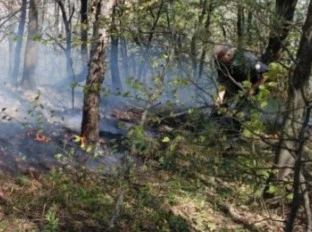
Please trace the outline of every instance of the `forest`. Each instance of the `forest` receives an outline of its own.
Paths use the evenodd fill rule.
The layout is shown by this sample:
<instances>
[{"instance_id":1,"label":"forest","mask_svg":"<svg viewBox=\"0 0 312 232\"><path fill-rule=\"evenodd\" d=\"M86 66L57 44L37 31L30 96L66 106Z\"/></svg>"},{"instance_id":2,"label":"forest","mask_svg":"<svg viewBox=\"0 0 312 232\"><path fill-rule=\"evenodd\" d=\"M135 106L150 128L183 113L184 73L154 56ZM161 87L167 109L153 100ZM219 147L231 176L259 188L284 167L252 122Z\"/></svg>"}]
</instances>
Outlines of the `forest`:
<instances>
[{"instance_id":1,"label":"forest","mask_svg":"<svg viewBox=\"0 0 312 232\"><path fill-rule=\"evenodd\" d=\"M135 232L141 231L182 232L263 231L312 232L312 119L311 71L312 67L312 0L114 0L0 0L0 114L0 231L11 232L41 231L48 232L64 231Z\"/></svg>"}]
</instances>

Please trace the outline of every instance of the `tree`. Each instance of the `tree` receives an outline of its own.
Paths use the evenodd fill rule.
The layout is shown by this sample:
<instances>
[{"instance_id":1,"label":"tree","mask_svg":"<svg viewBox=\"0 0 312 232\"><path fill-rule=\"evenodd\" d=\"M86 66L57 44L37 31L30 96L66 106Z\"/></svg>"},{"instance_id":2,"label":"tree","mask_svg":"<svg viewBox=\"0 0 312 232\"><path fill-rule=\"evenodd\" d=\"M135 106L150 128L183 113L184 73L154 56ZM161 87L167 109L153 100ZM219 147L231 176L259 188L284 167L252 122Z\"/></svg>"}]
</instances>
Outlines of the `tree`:
<instances>
[{"instance_id":1,"label":"tree","mask_svg":"<svg viewBox=\"0 0 312 232\"><path fill-rule=\"evenodd\" d=\"M291 24L293 20L296 7L298 0L292 0L288 1L280 0L276 0L275 13L276 11L276 21L271 30L271 31L267 47L262 57L263 62L268 64L269 63L277 60L280 56L282 51L285 46L285 41L291 28Z\"/></svg>"},{"instance_id":2,"label":"tree","mask_svg":"<svg viewBox=\"0 0 312 232\"><path fill-rule=\"evenodd\" d=\"M73 81L74 74L72 64L73 64L71 52L72 48L72 18L74 14L75 10L74 5L69 5L69 14L68 16L63 2L64 1L58 0L56 0L56 1L59 6L61 10L63 21L65 29L66 39L66 46L64 50L66 57L66 70L67 78L71 81Z\"/></svg>"},{"instance_id":3,"label":"tree","mask_svg":"<svg viewBox=\"0 0 312 232\"><path fill-rule=\"evenodd\" d=\"M40 0L30 0L29 7L29 16L28 31L27 40L24 59L24 67L22 79L21 84L23 88L28 89L34 89L36 85L34 75L35 77L35 73L37 64L37 48L36 41L38 38L38 31L39 27L38 16L38 7L40 3Z\"/></svg>"},{"instance_id":4,"label":"tree","mask_svg":"<svg viewBox=\"0 0 312 232\"><path fill-rule=\"evenodd\" d=\"M110 16L114 5L115 5L116 0L95 0L92 5L91 9L93 22L93 36L92 40L94 41L91 51L90 56L89 69L85 89L81 129L81 136L90 142L96 142L99 138L99 124L100 102L100 96L101 86L103 82L104 78L105 68L105 49L108 44L108 37L105 23L107 19L105 18Z\"/></svg>"},{"instance_id":5,"label":"tree","mask_svg":"<svg viewBox=\"0 0 312 232\"><path fill-rule=\"evenodd\" d=\"M14 53L14 61L11 76L11 82L14 86L15 85L17 84L18 76L20 68L21 58L21 50L23 42L23 39L26 21L26 20L27 0L22 0L21 13L20 18L17 35L17 42Z\"/></svg>"},{"instance_id":6,"label":"tree","mask_svg":"<svg viewBox=\"0 0 312 232\"><path fill-rule=\"evenodd\" d=\"M298 50L294 66L290 75L287 106L286 112L288 112L285 119L279 148L276 154L278 159L277 167L279 168L277 178L282 181L291 171L294 167L294 195L291 212L288 219L287 224L286 231L292 231L295 217L301 201L301 194L304 198L308 225L307 231L312 231L312 220L308 194L304 176L301 169L303 156L303 148L305 141L305 133L310 116L311 102L309 100L307 87L309 86L309 78L311 73L312 63L312 37L312 0L311 0L309 4L308 10L305 22L302 29L302 33Z\"/></svg>"},{"instance_id":7,"label":"tree","mask_svg":"<svg viewBox=\"0 0 312 232\"><path fill-rule=\"evenodd\" d=\"M119 54L118 56L119 38L118 31L116 23L117 13L117 6L116 4L113 8L112 17L112 21L110 29L111 39L110 61L110 65L112 81L112 85L114 90L121 90L122 88L121 80L120 75L118 61Z\"/></svg>"},{"instance_id":8,"label":"tree","mask_svg":"<svg viewBox=\"0 0 312 232\"><path fill-rule=\"evenodd\" d=\"M81 17L80 21L81 25L80 35L81 39L81 54L83 66L83 70L85 67L84 67L88 60L88 49L87 45L88 41L88 0L81 0L80 17Z\"/></svg>"}]
</instances>

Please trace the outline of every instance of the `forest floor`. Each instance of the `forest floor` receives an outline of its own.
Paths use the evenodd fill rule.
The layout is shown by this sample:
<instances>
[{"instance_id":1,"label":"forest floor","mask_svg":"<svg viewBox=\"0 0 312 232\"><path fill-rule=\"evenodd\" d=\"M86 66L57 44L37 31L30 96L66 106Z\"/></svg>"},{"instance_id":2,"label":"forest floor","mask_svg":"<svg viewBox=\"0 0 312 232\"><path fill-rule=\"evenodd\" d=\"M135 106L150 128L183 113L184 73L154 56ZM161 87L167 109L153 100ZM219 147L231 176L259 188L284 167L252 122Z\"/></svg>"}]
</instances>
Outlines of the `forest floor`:
<instances>
[{"instance_id":1,"label":"forest floor","mask_svg":"<svg viewBox=\"0 0 312 232\"><path fill-rule=\"evenodd\" d=\"M2 106L3 122L0 128L0 164L1 168L0 179L0 231L165 231L282 231L290 200L284 189L288 187L283 185L282 191L274 190L274 193L286 195L273 204L268 204L259 193L268 175L274 155L271 147L263 147L258 139L250 139L239 136L227 136L207 120L199 131L191 125L199 118L191 118L182 126L181 121L169 122L165 125L151 126L153 133L145 131L135 122L141 111L130 109L124 105L116 109L111 108L103 117L107 119L103 127L109 128L103 138L107 142L102 149L110 152L100 154L99 158L87 152L73 141L66 140L68 146L64 148L64 140L66 133L76 134L79 129L80 118L73 110L67 115L66 109L70 108L70 98L67 94L66 108L58 107L59 117L55 108L66 96L55 97L44 102L49 93L44 90L38 99L35 93L19 98L12 92L8 92L15 97L8 98L7 92L0 91L0 102ZM124 133L122 128L115 127L120 122L131 127L122 141L115 139L114 135ZM304 231L303 224L299 216L295 231ZM123 155L117 152L119 144L113 142L122 143ZM40 138L48 141L38 141L37 132ZM27 124L21 123L25 116ZM91 162L91 166L86 165Z\"/></svg>"},{"instance_id":2,"label":"forest floor","mask_svg":"<svg viewBox=\"0 0 312 232\"><path fill-rule=\"evenodd\" d=\"M252 178L253 174L246 173L248 163L244 157L222 157L222 154L203 154L198 147L181 147L184 154L180 153L178 157L164 157L158 160L148 159L139 166L133 165L127 174L121 165L119 171L113 170L111 175L103 175L88 171L82 167L75 169L57 166L45 172L31 168L14 175L5 173L1 174L0 200L1 204L0 215L0 231L277 231L283 231L283 212L281 207L270 207L256 192L256 183L261 181ZM287 208L288 203L283 201L282 205Z\"/></svg>"}]
</instances>

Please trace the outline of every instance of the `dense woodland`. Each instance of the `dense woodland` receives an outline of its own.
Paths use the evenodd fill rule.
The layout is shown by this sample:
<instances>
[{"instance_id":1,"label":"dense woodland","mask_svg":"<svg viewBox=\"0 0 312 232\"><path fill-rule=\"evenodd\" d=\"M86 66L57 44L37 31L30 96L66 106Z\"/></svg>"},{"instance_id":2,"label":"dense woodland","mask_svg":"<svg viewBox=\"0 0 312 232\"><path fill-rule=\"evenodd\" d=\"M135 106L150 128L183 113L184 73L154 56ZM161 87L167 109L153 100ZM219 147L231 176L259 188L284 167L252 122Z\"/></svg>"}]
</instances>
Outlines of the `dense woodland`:
<instances>
[{"instance_id":1,"label":"dense woodland","mask_svg":"<svg viewBox=\"0 0 312 232\"><path fill-rule=\"evenodd\" d=\"M157 0L0 0L0 35L1 41L0 104L1 110L0 135L0 231L266 231L312 231L312 211L311 206L312 188L311 163L312 153L311 92L310 83L312 60L312 0L223 0L191 0L187 1ZM222 102L229 92L220 81L220 75L233 78L237 89L226 104ZM259 78L254 82L249 78L241 79L246 74ZM244 59L234 61L240 52Z\"/></svg>"}]
</instances>

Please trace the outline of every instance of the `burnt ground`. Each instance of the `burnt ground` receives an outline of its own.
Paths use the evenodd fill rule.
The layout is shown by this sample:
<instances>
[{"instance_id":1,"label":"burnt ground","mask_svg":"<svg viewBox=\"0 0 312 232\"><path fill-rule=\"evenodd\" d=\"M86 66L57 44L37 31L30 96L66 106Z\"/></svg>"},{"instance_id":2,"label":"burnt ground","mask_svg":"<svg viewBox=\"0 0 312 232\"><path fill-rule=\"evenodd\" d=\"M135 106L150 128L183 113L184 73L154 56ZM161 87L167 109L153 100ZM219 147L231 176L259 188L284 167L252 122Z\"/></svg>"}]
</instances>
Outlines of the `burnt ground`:
<instances>
[{"instance_id":1,"label":"burnt ground","mask_svg":"<svg viewBox=\"0 0 312 232\"><path fill-rule=\"evenodd\" d=\"M70 89L65 89L62 91L57 91L47 86L39 86L37 91L22 91L9 85L3 85L0 89L0 109L2 119L0 123L0 166L1 170L15 173L25 169L34 168L42 170L46 170L56 165L60 165L60 160L55 158L56 155L73 156L78 159L84 160L89 154L82 150L74 138L80 134L81 112L83 99L82 92L77 90L74 97L75 101L74 108L72 106L72 93ZM126 106L122 98L104 97L102 107L101 133L102 141L102 146L98 148L98 152L102 154L101 158L96 161L109 166L117 162L121 155L113 152L109 149L109 144L112 139L119 138L124 133L124 129L119 129L117 119L112 115L113 109ZM74 151L73 154L68 154L69 150ZM88 157L88 161L94 165L94 163ZM109 102L117 105L110 105Z\"/></svg>"}]
</instances>

